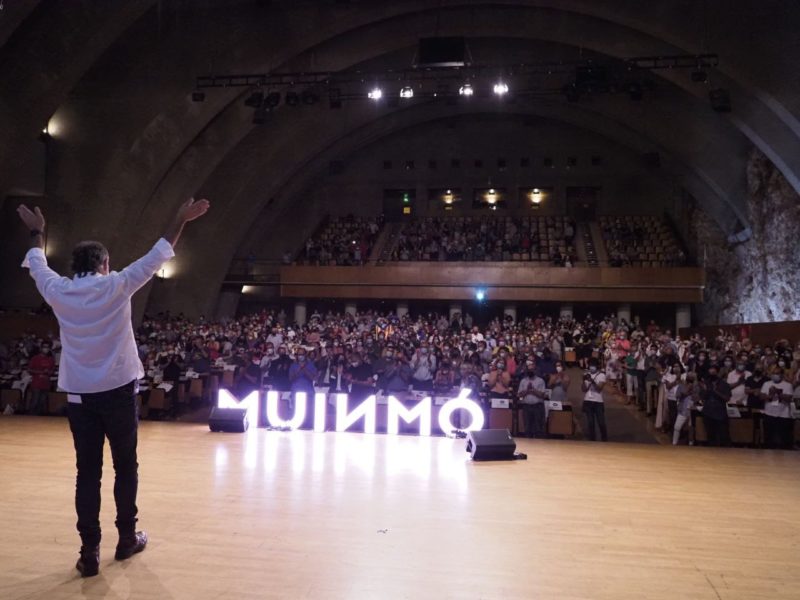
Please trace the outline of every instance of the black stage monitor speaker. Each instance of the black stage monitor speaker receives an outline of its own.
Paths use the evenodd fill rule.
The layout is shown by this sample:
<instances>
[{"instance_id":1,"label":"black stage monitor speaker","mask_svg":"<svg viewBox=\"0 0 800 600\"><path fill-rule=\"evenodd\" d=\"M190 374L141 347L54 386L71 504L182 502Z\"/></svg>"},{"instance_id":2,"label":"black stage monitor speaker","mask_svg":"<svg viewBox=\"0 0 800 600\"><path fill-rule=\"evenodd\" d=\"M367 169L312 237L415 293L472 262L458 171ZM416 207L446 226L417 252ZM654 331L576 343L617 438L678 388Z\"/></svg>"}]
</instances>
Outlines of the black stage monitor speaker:
<instances>
[{"instance_id":1,"label":"black stage monitor speaker","mask_svg":"<svg viewBox=\"0 0 800 600\"><path fill-rule=\"evenodd\" d=\"M213 407L209 417L209 427L211 431L236 432L241 433L245 432L248 428L247 410L243 408L225 408Z\"/></svg>"},{"instance_id":2,"label":"black stage monitor speaker","mask_svg":"<svg viewBox=\"0 0 800 600\"><path fill-rule=\"evenodd\" d=\"M466 451L470 452L472 460L513 460L516 447L516 444L511 435L508 429L490 429L486 430L467 431L467 444Z\"/></svg>"}]
</instances>

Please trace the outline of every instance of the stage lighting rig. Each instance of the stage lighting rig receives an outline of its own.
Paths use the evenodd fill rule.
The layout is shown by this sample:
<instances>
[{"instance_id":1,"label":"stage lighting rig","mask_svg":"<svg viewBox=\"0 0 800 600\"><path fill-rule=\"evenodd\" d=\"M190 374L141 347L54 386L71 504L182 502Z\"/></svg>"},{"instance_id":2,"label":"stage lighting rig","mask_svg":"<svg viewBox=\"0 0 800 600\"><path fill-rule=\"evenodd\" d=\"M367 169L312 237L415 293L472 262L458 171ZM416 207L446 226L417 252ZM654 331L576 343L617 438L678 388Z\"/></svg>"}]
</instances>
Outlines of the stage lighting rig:
<instances>
[{"instance_id":1,"label":"stage lighting rig","mask_svg":"<svg viewBox=\"0 0 800 600\"><path fill-rule=\"evenodd\" d=\"M330 108L340 108L344 102L369 100L383 102L390 107L399 105L398 101L413 99L417 101L443 100L453 106L459 98L505 96L514 88L513 98L544 97L562 94L568 102L577 102L586 96L604 94L625 94L635 101L643 99L654 86L644 71L688 69L694 82L708 81L709 71L719 65L718 55L714 54L633 57L620 61L577 60L495 64L478 64L457 58L462 55L460 43L453 42L457 53L443 52L437 58L433 49L420 55L426 60L417 60L410 67L345 71L315 71L230 75L211 75L197 77L192 99L201 102L211 88L250 87L253 91L244 101L248 106L259 107L257 94L262 93L262 104L270 111L279 105L282 95L287 106L309 106L317 103L323 94L327 94ZM724 110L725 102L714 105L716 110ZM502 80L497 81L498 72L503 74ZM269 94L260 90L271 90Z\"/></svg>"}]
</instances>

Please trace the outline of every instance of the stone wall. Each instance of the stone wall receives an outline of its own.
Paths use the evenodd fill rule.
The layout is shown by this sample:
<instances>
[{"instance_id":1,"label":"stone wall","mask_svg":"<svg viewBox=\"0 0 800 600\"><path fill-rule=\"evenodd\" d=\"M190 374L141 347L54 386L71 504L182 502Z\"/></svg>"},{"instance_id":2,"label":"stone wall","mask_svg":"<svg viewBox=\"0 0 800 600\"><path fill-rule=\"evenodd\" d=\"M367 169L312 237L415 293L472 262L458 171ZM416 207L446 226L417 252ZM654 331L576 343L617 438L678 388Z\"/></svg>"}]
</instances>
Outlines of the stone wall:
<instances>
[{"instance_id":1,"label":"stone wall","mask_svg":"<svg viewBox=\"0 0 800 600\"><path fill-rule=\"evenodd\" d=\"M730 244L711 217L699 208L695 209L692 235L696 238L698 255L702 261L704 255L707 272L706 302L699 308L699 321L704 324L725 324L745 322L768 322L800 319L800 277L796 274L800 260L800 198L772 162L760 150L754 149L750 154L747 167L748 215L752 228L752 235L749 240L734 245Z\"/></svg>"}]
</instances>

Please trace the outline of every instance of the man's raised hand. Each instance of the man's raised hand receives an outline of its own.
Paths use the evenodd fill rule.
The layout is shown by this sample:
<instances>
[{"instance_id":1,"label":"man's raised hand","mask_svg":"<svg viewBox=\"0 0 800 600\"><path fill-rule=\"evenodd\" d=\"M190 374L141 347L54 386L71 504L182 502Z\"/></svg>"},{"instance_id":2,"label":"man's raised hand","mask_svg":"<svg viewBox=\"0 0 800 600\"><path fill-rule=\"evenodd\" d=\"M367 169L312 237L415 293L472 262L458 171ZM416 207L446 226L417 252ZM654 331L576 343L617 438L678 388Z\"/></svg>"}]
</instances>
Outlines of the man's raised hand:
<instances>
[{"instance_id":1,"label":"man's raised hand","mask_svg":"<svg viewBox=\"0 0 800 600\"><path fill-rule=\"evenodd\" d=\"M211 205L207 199L203 199L195 201L194 198L190 198L179 208L177 216L180 222L189 222L194 220L205 214Z\"/></svg>"},{"instance_id":2,"label":"man's raised hand","mask_svg":"<svg viewBox=\"0 0 800 600\"><path fill-rule=\"evenodd\" d=\"M31 230L43 231L45 226L45 220L41 211L37 205L32 212L26 205L22 204L18 207L17 211L20 217L28 229Z\"/></svg>"}]
</instances>

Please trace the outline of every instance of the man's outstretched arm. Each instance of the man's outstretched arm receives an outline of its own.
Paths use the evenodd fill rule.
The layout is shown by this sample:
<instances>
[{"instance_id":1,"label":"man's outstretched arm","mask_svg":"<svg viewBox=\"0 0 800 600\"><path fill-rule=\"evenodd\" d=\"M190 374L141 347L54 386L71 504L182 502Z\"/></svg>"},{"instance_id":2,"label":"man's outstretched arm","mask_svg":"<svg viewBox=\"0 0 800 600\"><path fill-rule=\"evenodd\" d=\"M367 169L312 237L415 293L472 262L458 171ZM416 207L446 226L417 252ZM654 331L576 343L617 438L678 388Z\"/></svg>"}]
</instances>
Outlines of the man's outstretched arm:
<instances>
[{"instance_id":1,"label":"man's outstretched arm","mask_svg":"<svg viewBox=\"0 0 800 600\"><path fill-rule=\"evenodd\" d=\"M174 248L179 239L185 224L198 218L203 215L208 211L210 204L207 199L203 199L195 201L194 198L190 198L179 208L174 218L168 225L162 237L168 241Z\"/></svg>"},{"instance_id":2,"label":"man's outstretched arm","mask_svg":"<svg viewBox=\"0 0 800 600\"><path fill-rule=\"evenodd\" d=\"M44 238L45 220L41 211L37 205L32 212L26 205L22 204L16 209L20 217L30 232L31 237L30 248L44 248Z\"/></svg>"},{"instance_id":3,"label":"man's outstretched arm","mask_svg":"<svg viewBox=\"0 0 800 600\"><path fill-rule=\"evenodd\" d=\"M209 210L210 203L205 199L197 201L190 199L182 204L167 227L162 236L148 253L122 270L119 275L125 280L126 292L131 295L140 288L161 268L162 264L174 256L174 246L177 242L186 223L194 220L205 214Z\"/></svg>"}]
</instances>

